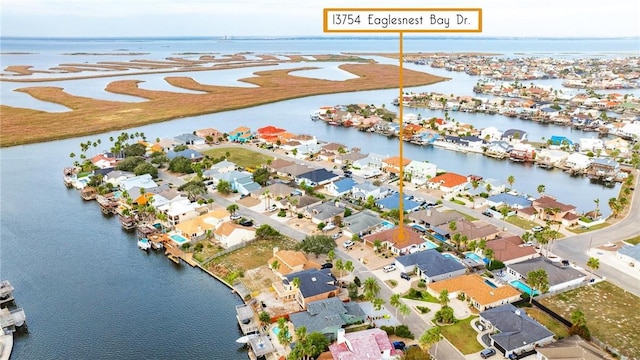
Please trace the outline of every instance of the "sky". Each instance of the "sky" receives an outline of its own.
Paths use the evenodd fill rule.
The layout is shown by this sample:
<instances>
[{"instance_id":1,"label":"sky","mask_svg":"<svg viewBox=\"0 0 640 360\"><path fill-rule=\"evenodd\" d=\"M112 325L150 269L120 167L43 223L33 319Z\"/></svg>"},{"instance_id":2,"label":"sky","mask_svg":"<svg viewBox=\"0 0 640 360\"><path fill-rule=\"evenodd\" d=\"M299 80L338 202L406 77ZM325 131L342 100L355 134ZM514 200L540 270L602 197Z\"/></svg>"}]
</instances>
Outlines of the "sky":
<instances>
[{"instance_id":1,"label":"sky","mask_svg":"<svg viewBox=\"0 0 640 360\"><path fill-rule=\"evenodd\" d=\"M483 8L483 32L479 34L465 34L469 36L543 37L619 37L640 36L640 1L631 0L446 0L232 0L0 0L0 36L46 37L134 37L149 36L153 37L174 36L323 36L323 8L461 8Z\"/></svg>"}]
</instances>

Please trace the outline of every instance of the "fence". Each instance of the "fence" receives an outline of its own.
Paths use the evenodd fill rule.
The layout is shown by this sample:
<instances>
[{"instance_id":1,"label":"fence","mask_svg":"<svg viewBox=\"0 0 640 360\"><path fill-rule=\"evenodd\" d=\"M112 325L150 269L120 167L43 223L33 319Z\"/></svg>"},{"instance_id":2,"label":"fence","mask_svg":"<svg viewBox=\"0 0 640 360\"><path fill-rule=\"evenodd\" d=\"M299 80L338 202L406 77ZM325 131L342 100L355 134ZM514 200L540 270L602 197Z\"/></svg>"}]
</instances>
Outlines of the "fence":
<instances>
[{"instance_id":1,"label":"fence","mask_svg":"<svg viewBox=\"0 0 640 360\"><path fill-rule=\"evenodd\" d=\"M591 340L592 342L601 348L615 355L618 359L623 360L630 360L630 358L621 354L618 350L610 346L596 338L592 337Z\"/></svg>"}]
</instances>

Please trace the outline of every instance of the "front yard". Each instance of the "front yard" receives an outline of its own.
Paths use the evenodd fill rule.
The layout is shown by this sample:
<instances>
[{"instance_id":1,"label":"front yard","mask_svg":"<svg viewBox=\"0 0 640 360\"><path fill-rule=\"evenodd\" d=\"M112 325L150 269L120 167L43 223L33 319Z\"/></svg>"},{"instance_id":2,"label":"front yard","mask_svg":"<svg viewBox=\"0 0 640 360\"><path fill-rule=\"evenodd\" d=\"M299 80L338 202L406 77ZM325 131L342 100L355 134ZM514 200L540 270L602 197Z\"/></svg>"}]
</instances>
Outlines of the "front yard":
<instances>
[{"instance_id":1,"label":"front yard","mask_svg":"<svg viewBox=\"0 0 640 360\"><path fill-rule=\"evenodd\" d=\"M268 160L273 160L273 158L263 154L247 149L235 147L221 147L219 148L214 148L203 152L203 154L215 158L225 157L228 152L230 156L226 160L233 162L239 166L249 169L255 169L262 165L266 164Z\"/></svg>"},{"instance_id":2,"label":"front yard","mask_svg":"<svg viewBox=\"0 0 640 360\"><path fill-rule=\"evenodd\" d=\"M525 230L530 230L534 227L540 225L536 223L522 218L514 215L515 216L510 216L504 219L507 222L514 225L519 227Z\"/></svg>"},{"instance_id":3,"label":"front yard","mask_svg":"<svg viewBox=\"0 0 640 360\"><path fill-rule=\"evenodd\" d=\"M640 312L638 308L640 298L608 282L602 282L591 286L587 286L543 299L541 303L569 320L573 310L580 309L585 315L587 325L592 335L612 347L617 349L623 354L630 357L640 354Z\"/></svg>"},{"instance_id":4,"label":"front yard","mask_svg":"<svg viewBox=\"0 0 640 360\"><path fill-rule=\"evenodd\" d=\"M592 231L597 230L608 227L610 224L605 222L605 223L600 224L585 228L580 227L566 228L570 231L577 234L580 234Z\"/></svg>"},{"instance_id":5,"label":"front yard","mask_svg":"<svg viewBox=\"0 0 640 360\"><path fill-rule=\"evenodd\" d=\"M477 316L471 316L462 320L457 320L456 324L445 326L440 326L442 336L448 340L463 354L467 355L481 351L485 347L476 340L478 333L471 327L471 321L477 318Z\"/></svg>"}]
</instances>

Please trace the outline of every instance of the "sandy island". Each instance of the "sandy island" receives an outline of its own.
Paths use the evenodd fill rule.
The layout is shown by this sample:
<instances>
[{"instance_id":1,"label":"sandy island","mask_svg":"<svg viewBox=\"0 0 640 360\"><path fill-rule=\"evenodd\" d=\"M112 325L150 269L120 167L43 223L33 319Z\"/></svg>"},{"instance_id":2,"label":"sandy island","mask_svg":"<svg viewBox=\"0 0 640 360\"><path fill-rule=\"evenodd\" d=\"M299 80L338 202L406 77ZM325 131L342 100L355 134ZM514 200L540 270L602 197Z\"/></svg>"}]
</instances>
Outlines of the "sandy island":
<instances>
[{"instance_id":1,"label":"sandy island","mask_svg":"<svg viewBox=\"0 0 640 360\"><path fill-rule=\"evenodd\" d=\"M294 76L291 72L314 68L306 67L291 69L256 72L254 77L239 80L259 86L255 88L220 86L202 84L189 77L170 77L166 79L172 85L187 89L203 91L207 94L192 94L140 89L136 80L124 80L111 82L105 89L110 92L144 98L149 101L135 103L101 100L72 95L57 87L32 87L17 89L41 100L57 103L72 109L72 111L55 113L1 105L2 121L0 125L0 147L48 141L113 131L174 119L237 109L295 98L324 94L392 88L398 87L399 67L394 65L368 64L343 64L338 67L359 77L342 81L335 81ZM447 78L405 69L403 83L407 87L425 85L447 80ZM320 61L335 61L341 56L328 56Z\"/></svg>"}]
</instances>

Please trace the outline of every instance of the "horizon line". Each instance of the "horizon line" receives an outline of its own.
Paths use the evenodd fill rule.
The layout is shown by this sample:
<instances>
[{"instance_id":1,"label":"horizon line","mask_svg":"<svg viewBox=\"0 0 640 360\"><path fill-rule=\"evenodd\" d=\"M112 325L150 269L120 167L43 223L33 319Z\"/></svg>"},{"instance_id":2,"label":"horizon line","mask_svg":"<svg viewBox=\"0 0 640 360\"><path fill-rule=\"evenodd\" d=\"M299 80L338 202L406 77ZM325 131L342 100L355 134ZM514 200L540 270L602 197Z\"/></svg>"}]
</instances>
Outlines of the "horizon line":
<instances>
[{"instance_id":1,"label":"horizon line","mask_svg":"<svg viewBox=\"0 0 640 360\"><path fill-rule=\"evenodd\" d=\"M234 40L256 39L267 40L308 39L369 39L392 38L399 34L364 35L360 36L351 34L349 35L340 35L332 34L330 35L224 35L212 35L208 36L196 35L191 35L143 36L67 36L23 36L1 35L0 39L30 39L45 40L49 39L53 40L58 39L109 39L116 40L120 39L124 40L131 39L193 39ZM583 37L577 36L562 36L558 37L532 36L445 36L414 35L404 33L404 38L425 39L483 39L506 40L587 40L594 39L598 40L617 39L640 39L640 36L635 35L623 36L587 36Z\"/></svg>"}]
</instances>

